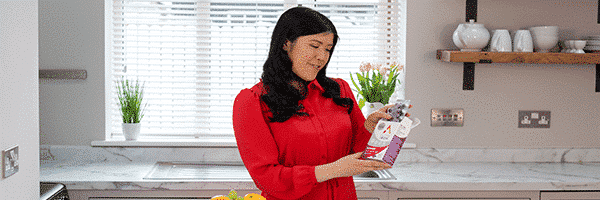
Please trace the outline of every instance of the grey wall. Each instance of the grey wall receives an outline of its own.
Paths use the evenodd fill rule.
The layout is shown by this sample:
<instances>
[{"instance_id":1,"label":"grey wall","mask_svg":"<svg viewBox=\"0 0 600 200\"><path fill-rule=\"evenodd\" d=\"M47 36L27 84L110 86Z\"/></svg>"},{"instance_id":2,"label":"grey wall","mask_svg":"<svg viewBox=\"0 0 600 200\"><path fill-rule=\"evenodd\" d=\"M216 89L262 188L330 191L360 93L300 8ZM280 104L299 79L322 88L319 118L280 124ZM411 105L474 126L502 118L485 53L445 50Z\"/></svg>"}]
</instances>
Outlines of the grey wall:
<instances>
[{"instance_id":1,"label":"grey wall","mask_svg":"<svg viewBox=\"0 0 600 200\"><path fill-rule=\"evenodd\" d=\"M407 98L413 100L415 106L413 113L426 123L413 130L408 140L415 143L419 146L444 148L463 147L496 147L500 148L543 147L600 147L600 119L594 116L600 112L600 93L594 93L595 75L595 65L499 64L478 64L475 68L475 91L462 91L463 63L443 63L435 59L436 49L456 49L452 41L452 34L459 23L465 23L465 0L442 0L408 1L407 66ZM479 0L477 21L484 24L490 30L502 28L512 31L539 25L559 25L562 40L600 34L600 27L597 23L597 0L545 0ZM463 108L465 112L465 126L460 128L449 128L429 127L431 108ZM551 129L517 129L518 110L551 110Z\"/></svg>"},{"instance_id":2,"label":"grey wall","mask_svg":"<svg viewBox=\"0 0 600 200\"><path fill-rule=\"evenodd\" d=\"M38 2L33 0L23 1L10 1L0 0L0 151L18 145L19 151L19 172L7 178L2 178L0 171L0 199L39 199L39 134L38 91L38 32L37 14Z\"/></svg>"},{"instance_id":3,"label":"grey wall","mask_svg":"<svg viewBox=\"0 0 600 200\"><path fill-rule=\"evenodd\" d=\"M475 91L462 91L462 63L444 63L435 59L436 49L455 49L451 36L458 24L465 21L465 0L408 0L406 72L406 96L415 106L410 113L422 120L422 125L412 131L408 142L416 143L420 147L451 148L478 148L482 147L503 148L600 147L600 123L595 114L600 112L600 95L594 92L594 65L493 64L477 65L475 71ZM104 44L103 1L60 1L40 0L40 68L64 68L87 69L89 79L82 81L44 82L40 84L40 144L89 146L91 141L104 139ZM513 30L540 25L558 25L561 29L561 40L600 34L600 25L596 24L597 18L597 0L523 0L479 0L478 22L484 24L490 30L501 28ZM465 108L465 126L460 128L434 128L429 126L431 108ZM517 110L531 110L535 109L552 111L551 129L517 129Z\"/></svg>"}]
</instances>

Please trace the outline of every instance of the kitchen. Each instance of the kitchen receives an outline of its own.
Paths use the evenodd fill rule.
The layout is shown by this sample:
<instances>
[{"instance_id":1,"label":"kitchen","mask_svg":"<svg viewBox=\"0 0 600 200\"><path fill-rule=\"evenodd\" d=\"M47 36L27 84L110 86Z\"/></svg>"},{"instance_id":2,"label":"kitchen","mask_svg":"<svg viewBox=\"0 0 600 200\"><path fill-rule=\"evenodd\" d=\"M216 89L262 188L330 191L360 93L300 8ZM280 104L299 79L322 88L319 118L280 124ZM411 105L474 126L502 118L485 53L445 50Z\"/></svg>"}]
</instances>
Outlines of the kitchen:
<instances>
[{"instance_id":1,"label":"kitchen","mask_svg":"<svg viewBox=\"0 0 600 200\"><path fill-rule=\"evenodd\" d=\"M406 66L406 96L415 106L410 112L424 122L412 132L407 142L417 144L417 149L408 149L399 159L406 162L429 163L510 162L573 163L598 163L600 159L600 122L595 114L600 112L599 93L594 92L595 70L593 65L497 64L477 64L475 74L475 87L473 91L462 90L462 64L442 62L435 57L437 49L455 49L451 36L458 24L465 22L465 0L412 1L407 2ZM141 148L91 147L92 142L104 140L105 120L104 111L104 1L43 1L22 1L29 12L13 12L15 8L21 8L12 1L0 1L13 11L2 10L1 47L5 49L16 40L21 51L2 51L2 104L8 112L2 114L2 135L0 150L19 144L20 166L19 173L0 181L0 192L8 199L35 199L39 190L36 183L40 181L40 159L63 159L67 162L78 162L67 158L106 159L114 161L150 161L180 154L198 157L184 158L214 160L224 157L235 160L240 158L235 147L169 148L151 147ZM477 22L485 24L487 30L500 29L518 30L533 26L553 24L560 27L561 40L600 34L600 26L597 22L598 2L594 0L578 1L544 1L478 0ZM432 108L462 108L465 112L465 125L461 127L430 127L428 118ZM526 129L517 127L518 110L548 110L552 112L552 126L548 129ZM83 81L36 82L38 70L53 68L87 69L87 79ZM589 183L577 186L548 188L545 190L600 190L599 176L595 174ZM460 189L437 183L434 189L455 191ZM231 189L253 188L251 183L239 183ZM474 188L490 190L510 190L515 188L498 185L498 189ZM26 21L27 26L9 26L17 21ZM395 168L411 172L410 168Z\"/></svg>"}]
</instances>

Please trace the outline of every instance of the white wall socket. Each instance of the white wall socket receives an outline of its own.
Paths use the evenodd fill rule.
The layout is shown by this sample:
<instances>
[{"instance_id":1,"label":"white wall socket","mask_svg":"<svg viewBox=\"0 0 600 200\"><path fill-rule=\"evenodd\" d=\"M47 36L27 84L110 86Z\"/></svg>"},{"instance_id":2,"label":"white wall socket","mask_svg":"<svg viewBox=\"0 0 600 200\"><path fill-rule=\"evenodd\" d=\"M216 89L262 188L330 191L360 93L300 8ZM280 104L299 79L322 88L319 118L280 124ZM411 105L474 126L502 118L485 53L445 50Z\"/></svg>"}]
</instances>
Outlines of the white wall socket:
<instances>
[{"instance_id":1,"label":"white wall socket","mask_svg":"<svg viewBox=\"0 0 600 200\"><path fill-rule=\"evenodd\" d=\"M18 162L19 156L18 145L13 147L12 147L2 151L1 158L2 156L2 177L4 178L8 178L8 177L13 175L18 172L19 168L19 160Z\"/></svg>"}]
</instances>

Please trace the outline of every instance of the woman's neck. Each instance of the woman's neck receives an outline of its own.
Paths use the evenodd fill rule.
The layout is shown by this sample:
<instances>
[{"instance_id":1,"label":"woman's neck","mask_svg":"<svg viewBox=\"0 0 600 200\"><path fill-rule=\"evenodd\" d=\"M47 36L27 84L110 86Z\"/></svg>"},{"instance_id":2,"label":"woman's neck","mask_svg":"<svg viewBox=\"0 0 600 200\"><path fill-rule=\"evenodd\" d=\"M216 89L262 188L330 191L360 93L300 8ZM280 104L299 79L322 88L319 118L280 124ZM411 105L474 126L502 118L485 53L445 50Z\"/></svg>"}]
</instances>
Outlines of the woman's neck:
<instances>
[{"instance_id":1,"label":"woman's neck","mask_svg":"<svg viewBox=\"0 0 600 200\"><path fill-rule=\"evenodd\" d=\"M302 93L307 89L305 89L311 81L299 80L291 80L289 84Z\"/></svg>"}]
</instances>

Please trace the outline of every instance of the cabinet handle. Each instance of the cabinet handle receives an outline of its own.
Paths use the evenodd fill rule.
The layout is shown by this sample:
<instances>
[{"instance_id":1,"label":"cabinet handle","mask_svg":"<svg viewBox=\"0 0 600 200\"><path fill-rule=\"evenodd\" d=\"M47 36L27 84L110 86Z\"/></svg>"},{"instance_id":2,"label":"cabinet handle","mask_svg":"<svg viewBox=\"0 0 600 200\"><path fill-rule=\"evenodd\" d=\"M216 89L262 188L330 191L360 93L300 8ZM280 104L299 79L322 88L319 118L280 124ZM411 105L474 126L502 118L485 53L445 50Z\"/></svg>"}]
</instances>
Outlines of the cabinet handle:
<instances>
[{"instance_id":1,"label":"cabinet handle","mask_svg":"<svg viewBox=\"0 0 600 200\"><path fill-rule=\"evenodd\" d=\"M39 72L39 78L42 79L78 79L85 80L87 77L87 71L85 70L69 69L40 69Z\"/></svg>"}]
</instances>

